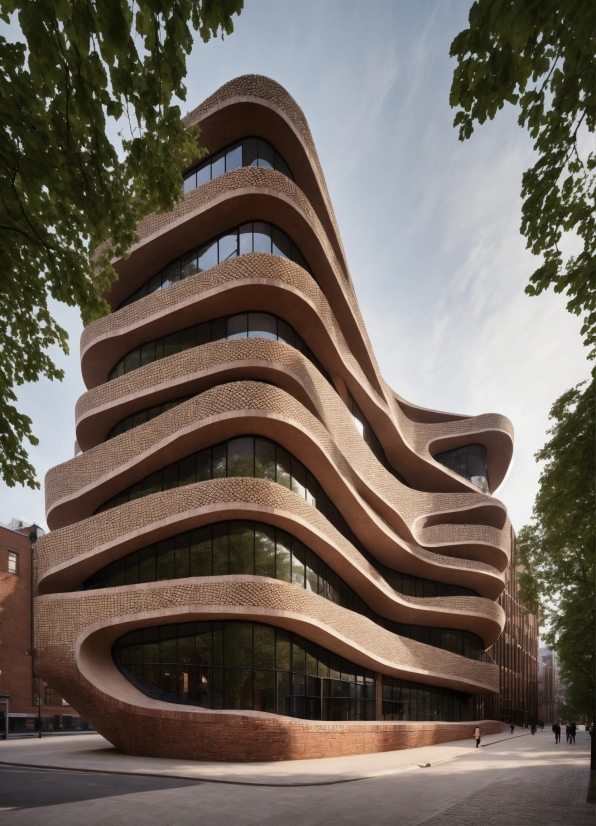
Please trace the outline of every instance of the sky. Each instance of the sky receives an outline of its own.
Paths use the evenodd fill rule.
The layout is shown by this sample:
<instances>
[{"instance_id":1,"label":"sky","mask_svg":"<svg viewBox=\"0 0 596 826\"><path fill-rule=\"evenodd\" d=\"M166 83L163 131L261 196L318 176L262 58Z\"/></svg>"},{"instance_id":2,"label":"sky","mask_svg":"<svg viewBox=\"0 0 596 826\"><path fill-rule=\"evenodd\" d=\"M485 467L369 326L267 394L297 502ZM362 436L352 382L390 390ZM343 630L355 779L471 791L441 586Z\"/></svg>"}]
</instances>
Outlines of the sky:
<instances>
[{"instance_id":1,"label":"sky","mask_svg":"<svg viewBox=\"0 0 596 826\"><path fill-rule=\"evenodd\" d=\"M580 336L581 320L565 311L566 297L551 292L531 299L523 291L539 261L529 253L519 232L521 175L534 162L529 135L517 125L515 110L510 106L463 143L459 142L448 100L454 61L448 57L451 40L466 26L470 0L300 0L247 0L232 36L203 44L198 38L188 62L187 99L181 110L190 111L226 81L247 72L267 75L283 85L303 109L311 129L328 186L364 319L385 380L403 397L422 406L472 415L497 411L511 418L516 432L513 465L495 496L506 504L516 531L529 521L541 471L533 456L546 441L550 406L566 390L588 377L590 368ZM70 356L51 351L66 374L63 383L42 381L19 390L19 408L31 417L40 445L29 452L41 482L48 468L73 457L75 402L84 391L78 359L81 324L77 311L55 304L55 316L70 333ZM0 484L0 523L14 517L45 526L43 491Z\"/></svg>"}]
</instances>

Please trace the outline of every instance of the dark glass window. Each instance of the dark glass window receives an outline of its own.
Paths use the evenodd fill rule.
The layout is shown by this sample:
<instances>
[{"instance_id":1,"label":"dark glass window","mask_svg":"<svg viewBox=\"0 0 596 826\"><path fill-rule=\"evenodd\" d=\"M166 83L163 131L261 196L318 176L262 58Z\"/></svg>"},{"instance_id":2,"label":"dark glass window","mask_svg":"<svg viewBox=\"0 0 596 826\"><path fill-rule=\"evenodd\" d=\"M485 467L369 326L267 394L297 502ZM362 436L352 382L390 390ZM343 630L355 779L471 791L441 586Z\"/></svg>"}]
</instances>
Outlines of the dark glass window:
<instances>
[{"instance_id":1,"label":"dark glass window","mask_svg":"<svg viewBox=\"0 0 596 826\"><path fill-rule=\"evenodd\" d=\"M177 332L157 340L140 345L122 358L109 372L107 380L111 381L145 365L196 346L226 338L230 339L252 337L260 337L279 340L289 344L300 351L319 371L333 387L331 377L304 341L289 324L273 315L261 312L249 312L212 320Z\"/></svg>"},{"instance_id":2,"label":"dark glass window","mask_svg":"<svg viewBox=\"0 0 596 826\"><path fill-rule=\"evenodd\" d=\"M293 181L293 176L286 162L272 146L262 138L248 137L229 146L223 150L201 162L191 170L184 175L184 192L186 193L225 173L242 166L268 167L277 170Z\"/></svg>"},{"instance_id":3,"label":"dark glass window","mask_svg":"<svg viewBox=\"0 0 596 826\"><path fill-rule=\"evenodd\" d=\"M468 706L468 696L459 692L436 686L428 686L390 677L384 675L382 679L382 720L425 721L432 720L454 722L469 721Z\"/></svg>"},{"instance_id":4,"label":"dark glass window","mask_svg":"<svg viewBox=\"0 0 596 826\"><path fill-rule=\"evenodd\" d=\"M377 614L332 570L313 552L288 533L264 523L248 521L231 521L217 523L184 533L134 552L100 569L83 583L82 590L98 589L140 582L158 581L193 576L229 575L269 576L296 585L367 617L391 632L474 659L486 659L482 639L470 632L404 624L389 620ZM405 594L460 595L451 593L467 590L390 571L377 563L377 568L395 590Z\"/></svg>"},{"instance_id":5,"label":"dark glass window","mask_svg":"<svg viewBox=\"0 0 596 826\"><path fill-rule=\"evenodd\" d=\"M255 710L308 719L345 721L375 719L375 677L373 673L293 633L259 623L226 620L221 622L196 622L159 626L131 632L118 639L112 649L114 661L123 675L144 694L158 700L215 709ZM332 671L328 664L332 660L336 666Z\"/></svg>"},{"instance_id":6,"label":"dark glass window","mask_svg":"<svg viewBox=\"0 0 596 826\"><path fill-rule=\"evenodd\" d=\"M285 232L273 225L262 221L254 221L231 229L212 240L174 260L147 281L131 295L121 302L119 309L131 304L158 290L164 289L172 284L198 273L204 272L217 264L244 254L255 252L272 253L293 261L312 275L312 271L298 248Z\"/></svg>"},{"instance_id":7,"label":"dark glass window","mask_svg":"<svg viewBox=\"0 0 596 826\"><path fill-rule=\"evenodd\" d=\"M472 482L484 493L490 493L489 481L487 467L487 452L485 446L478 444L472 444L434 455L436 461Z\"/></svg>"},{"instance_id":8,"label":"dark glass window","mask_svg":"<svg viewBox=\"0 0 596 826\"><path fill-rule=\"evenodd\" d=\"M190 399L193 396L185 396L185 397L151 407L133 414L123 419L110 430L106 437L106 441L111 439L140 425L145 423Z\"/></svg>"}]
</instances>

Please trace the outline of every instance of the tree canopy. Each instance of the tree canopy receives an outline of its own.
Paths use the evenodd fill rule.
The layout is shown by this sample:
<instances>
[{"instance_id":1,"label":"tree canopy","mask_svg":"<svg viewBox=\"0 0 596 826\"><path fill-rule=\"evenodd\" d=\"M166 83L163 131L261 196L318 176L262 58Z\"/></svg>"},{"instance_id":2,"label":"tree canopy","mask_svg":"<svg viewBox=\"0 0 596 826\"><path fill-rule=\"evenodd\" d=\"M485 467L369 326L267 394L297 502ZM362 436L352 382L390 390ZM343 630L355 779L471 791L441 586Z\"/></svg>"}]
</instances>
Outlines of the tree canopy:
<instances>
[{"instance_id":1,"label":"tree canopy","mask_svg":"<svg viewBox=\"0 0 596 826\"><path fill-rule=\"evenodd\" d=\"M204 40L233 32L233 15L242 12L242 0L0 0L0 18L19 32L15 43L0 35L0 476L10 487L18 483L39 487L23 442L37 444L29 418L17 410L15 387L41 378L59 379L63 377L47 353L52 344L68 352L67 333L51 316L49 297L79 308L84 324L106 313L109 308L101 296L116 276L109 260L126 253L135 240L135 224L148 213L168 211L182 195L181 171L205 151L198 148L198 128L185 129L176 99L185 100L186 59L193 45L193 29Z\"/></svg>"},{"instance_id":2,"label":"tree canopy","mask_svg":"<svg viewBox=\"0 0 596 826\"><path fill-rule=\"evenodd\" d=\"M583 317L582 333L593 359L596 355L596 211L596 156L593 150L596 119L596 42L593 0L476 0L469 13L469 28L459 33L452 43L450 54L457 58L450 95L450 106L459 108L454 121L462 141L471 137L475 123L483 124L509 103L519 108L519 125L529 130L537 157L536 163L522 177L522 232L532 253L542 257L542 261L531 277L525 292L537 296L550 286L568 296L567 310ZM564 233L576 234L581 248L577 255L564 256L560 245Z\"/></svg>"},{"instance_id":3,"label":"tree canopy","mask_svg":"<svg viewBox=\"0 0 596 826\"><path fill-rule=\"evenodd\" d=\"M594 708L596 659L595 654L596 605L595 510L595 437L596 379L586 387L578 386L562 395L551 408L550 418L553 424L546 445L536 455L536 459L545 462L533 511L533 523L520 530L517 546L523 571L519 576L520 596L528 608L540 608L542 622L546 628L542 638L558 652L562 679L567 687L567 707L577 715L591 714Z\"/></svg>"}]
</instances>

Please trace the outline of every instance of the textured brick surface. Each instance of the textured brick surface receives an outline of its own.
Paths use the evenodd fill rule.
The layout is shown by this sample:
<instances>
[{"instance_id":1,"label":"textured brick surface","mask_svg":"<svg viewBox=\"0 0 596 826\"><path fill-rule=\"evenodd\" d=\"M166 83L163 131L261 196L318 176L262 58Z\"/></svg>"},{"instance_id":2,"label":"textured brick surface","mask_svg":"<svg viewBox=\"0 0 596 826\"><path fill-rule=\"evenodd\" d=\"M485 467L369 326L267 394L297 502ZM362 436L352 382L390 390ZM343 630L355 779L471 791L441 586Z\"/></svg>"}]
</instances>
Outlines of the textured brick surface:
<instances>
[{"instance_id":1,"label":"textured brick surface","mask_svg":"<svg viewBox=\"0 0 596 826\"><path fill-rule=\"evenodd\" d=\"M498 414L470 417L424 411L400 399L381 377L356 299L319 162L302 112L279 85L253 76L228 83L187 120L216 122L227 105L267 106L294 128L312 171L301 177L313 199L312 180L316 179L315 208L299 185L271 169L236 169L190 192L170 214L149 216L139 226L139 240L126 261L117 263L122 276L115 303L153 273L146 271L157 252L165 261L187 239L240 223L237 210L257 206L278 219L307 256L317 281L293 262L266 253L241 256L156 293L88 326L81 339L82 367L89 391L77 403L77 436L84 453L50 471L45 479L48 523L57 529L38 543L40 595L36 601L39 670L111 741L131 754L247 760L350 754L442 742L461 736L462 726L444 724L322 723L251 712L211 712L154 701L141 694L117 670L110 655L112 642L130 628L186 619L243 617L291 629L377 672L475 693L498 692L498 668L394 635L367 619L296 586L266 578L230 576L157 582L89 592L72 592L91 572L134 549L201 524L230 518L259 518L289 530L328 562L376 611L399 621L468 629L480 634L488 646L503 628L503 610L496 604L510 550L510 525L502 504L434 461L430 453L478 440L487 446L492 484L503 476L512 451L511 423ZM148 474L203 447L245 433L262 434L282 444L309 468L367 549L382 562L403 572L473 588L484 596L415 599L395 593L355 547L299 496L265 479L212 480L149 496L93 516L99 504ZM333 377L334 388L302 354L281 342L256 339L214 342L147 365L106 385L107 370L136 345L208 318L251 309L278 313L295 327ZM406 487L384 468L358 433L347 407L348 389L369 420L389 459L409 480ZM129 413L191 393L199 395L145 424L104 443L107 430Z\"/></svg>"}]
</instances>

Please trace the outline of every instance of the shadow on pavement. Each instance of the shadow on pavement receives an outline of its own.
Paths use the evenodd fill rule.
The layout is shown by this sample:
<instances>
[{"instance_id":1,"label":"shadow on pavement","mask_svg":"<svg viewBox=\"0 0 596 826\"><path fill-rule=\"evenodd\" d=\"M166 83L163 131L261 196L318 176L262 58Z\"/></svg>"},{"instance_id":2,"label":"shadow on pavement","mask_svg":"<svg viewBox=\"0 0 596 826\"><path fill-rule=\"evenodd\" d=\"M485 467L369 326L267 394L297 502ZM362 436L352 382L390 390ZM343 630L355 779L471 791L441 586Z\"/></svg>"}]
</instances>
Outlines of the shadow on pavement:
<instances>
[{"instance_id":1,"label":"shadow on pavement","mask_svg":"<svg viewBox=\"0 0 596 826\"><path fill-rule=\"evenodd\" d=\"M28 809L133 794L202 785L198 782L178 779L128 775L98 774L75 771L0 766L0 811L10 809Z\"/></svg>"}]
</instances>

